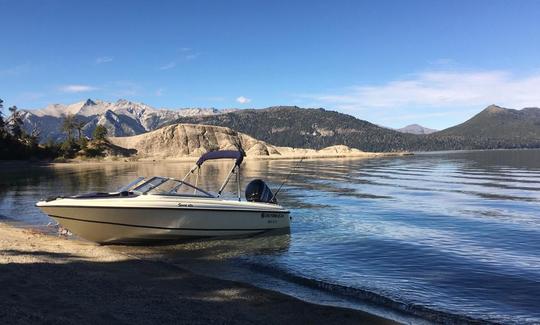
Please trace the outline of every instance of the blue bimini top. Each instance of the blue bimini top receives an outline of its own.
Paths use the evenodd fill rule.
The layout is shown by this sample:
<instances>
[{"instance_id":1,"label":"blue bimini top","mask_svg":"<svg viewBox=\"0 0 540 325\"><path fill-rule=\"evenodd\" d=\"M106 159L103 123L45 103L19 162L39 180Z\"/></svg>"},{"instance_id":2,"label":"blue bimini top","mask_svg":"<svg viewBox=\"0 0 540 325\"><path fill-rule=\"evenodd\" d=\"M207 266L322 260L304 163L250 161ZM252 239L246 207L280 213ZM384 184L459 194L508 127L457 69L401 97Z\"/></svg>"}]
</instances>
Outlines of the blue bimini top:
<instances>
[{"instance_id":1,"label":"blue bimini top","mask_svg":"<svg viewBox=\"0 0 540 325\"><path fill-rule=\"evenodd\" d=\"M212 151L204 154L200 157L196 163L199 168L205 161L209 160L224 159L235 159L235 165L238 166L242 163L244 156L242 152L241 151L229 150L221 150L219 151Z\"/></svg>"}]
</instances>

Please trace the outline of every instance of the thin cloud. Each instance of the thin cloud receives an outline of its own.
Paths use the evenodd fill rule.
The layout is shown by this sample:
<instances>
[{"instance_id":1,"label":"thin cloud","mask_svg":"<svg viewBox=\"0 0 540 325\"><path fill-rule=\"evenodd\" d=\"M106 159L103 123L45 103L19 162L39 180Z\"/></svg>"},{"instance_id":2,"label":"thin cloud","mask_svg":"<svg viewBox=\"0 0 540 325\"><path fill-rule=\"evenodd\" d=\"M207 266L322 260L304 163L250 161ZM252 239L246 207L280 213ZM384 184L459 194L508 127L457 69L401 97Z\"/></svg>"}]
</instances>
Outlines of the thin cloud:
<instances>
[{"instance_id":1,"label":"thin cloud","mask_svg":"<svg viewBox=\"0 0 540 325\"><path fill-rule=\"evenodd\" d=\"M517 107L536 106L540 105L540 74L523 77L517 77L508 72L499 71L462 72L440 71L418 73L409 79L395 80L382 85L370 85L352 86L341 91L317 94L311 94L300 96L324 104L329 104L336 107L340 107L352 112L376 108L381 109L390 109L408 107L455 108L488 105L494 103L508 107Z\"/></svg>"},{"instance_id":2,"label":"thin cloud","mask_svg":"<svg viewBox=\"0 0 540 325\"><path fill-rule=\"evenodd\" d=\"M160 88L156 90L155 94L157 97L161 97L163 95L164 91L164 89L162 88Z\"/></svg>"},{"instance_id":3,"label":"thin cloud","mask_svg":"<svg viewBox=\"0 0 540 325\"><path fill-rule=\"evenodd\" d=\"M191 53L193 54L189 54L185 56L186 61L187 60L191 60L196 59L199 55L199 53Z\"/></svg>"},{"instance_id":4,"label":"thin cloud","mask_svg":"<svg viewBox=\"0 0 540 325\"><path fill-rule=\"evenodd\" d=\"M406 78L394 80L378 85L356 85L338 90L320 93L297 95L304 105L308 104L312 107L325 107L338 110L378 124L398 127L408 124L417 123L441 129L464 121L483 108L491 104L517 109L525 107L540 106L540 73L536 73L525 76L519 76L506 71L467 71L433 70L410 75Z\"/></svg>"},{"instance_id":5,"label":"thin cloud","mask_svg":"<svg viewBox=\"0 0 540 325\"><path fill-rule=\"evenodd\" d=\"M252 99L242 96L236 98L236 101L241 104L246 104L252 101L250 100Z\"/></svg>"},{"instance_id":6,"label":"thin cloud","mask_svg":"<svg viewBox=\"0 0 540 325\"><path fill-rule=\"evenodd\" d=\"M77 93L88 92L96 90L97 88L92 86L86 85L77 84L73 84L71 85L67 85L60 87L60 91L68 93Z\"/></svg>"},{"instance_id":7,"label":"thin cloud","mask_svg":"<svg viewBox=\"0 0 540 325\"><path fill-rule=\"evenodd\" d=\"M159 66L159 70L169 70L175 68L177 64L177 63L173 61L171 62L170 62L160 67Z\"/></svg>"},{"instance_id":8,"label":"thin cloud","mask_svg":"<svg viewBox=\"0 0 540 325\"><path fill-rule=\"evenodd\" d=\"M113 61L113 59L112 57L104 56L102 57L100 57L96 58L95 63L98 64L108 63Z\"/></svg>"},{"instance_id":9,"label":"thin cloud","mask_svg":"<svg viewBox=\"0 0 540 325\"><path fill-rule=\"evenodd\" d=\"M197 59L200 55L200 53L194 52L192 48L187 47L183 47L178 49L176 54L172 57L173 61L171 61L168 63L163 65L158 68L160 70L169 70L175 68L179 63L182 64L186 61L189 61Z\"/></svg>"}]
</instances>

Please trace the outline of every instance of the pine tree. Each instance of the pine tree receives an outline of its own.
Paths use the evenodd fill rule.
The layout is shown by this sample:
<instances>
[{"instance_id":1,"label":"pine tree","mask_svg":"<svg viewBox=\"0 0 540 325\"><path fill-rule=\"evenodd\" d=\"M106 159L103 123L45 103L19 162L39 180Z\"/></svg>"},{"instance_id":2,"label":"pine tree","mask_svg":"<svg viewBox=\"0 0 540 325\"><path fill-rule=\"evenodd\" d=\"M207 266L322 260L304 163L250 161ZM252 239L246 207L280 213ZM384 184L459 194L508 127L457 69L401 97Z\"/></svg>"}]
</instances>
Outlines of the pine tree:
<instances>
[{"instance_id":1,"label":"pine tree","mask_svg":"<svg viewBox=\"0 0 540 325\"><path fill-rule=\"evenodd\" d=\"M108 131L106 127L102 125L97 125L93 133L93 136L94 140L106 140L106 137L108 133Z\"/></svg>"}]
</instances>

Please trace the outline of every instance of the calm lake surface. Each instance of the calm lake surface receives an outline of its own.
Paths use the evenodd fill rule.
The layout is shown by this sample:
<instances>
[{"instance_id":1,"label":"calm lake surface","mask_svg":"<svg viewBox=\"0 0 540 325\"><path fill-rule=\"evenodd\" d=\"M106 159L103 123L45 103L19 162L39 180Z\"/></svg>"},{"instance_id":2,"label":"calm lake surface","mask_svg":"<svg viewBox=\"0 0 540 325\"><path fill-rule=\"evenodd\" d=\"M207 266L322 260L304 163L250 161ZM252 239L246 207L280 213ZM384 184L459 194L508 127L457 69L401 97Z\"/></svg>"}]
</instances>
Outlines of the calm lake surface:
<instances>
[{"instance_id":1,"label":"calm lake surface","mask_svg":"<svg viewBox=\"0 0 540 325\"><path fill-rule=\"evenodd\" d=\"M459 321L464 317L504 323L540 323L540 150L417 154L413 156L365 160L343 159L309 160L303 161L279 195L280 203L291 209L292 225L291 234L230 240L199 241L163 247L113 247L133 254L164 259L216 276L250 282L263 287L272 288L318 302L356 307L367 310L382 305L409 310L419 315L435 315ZM188 163L126 163L114 164L48 167L4 167L0 169L0 220L46 229L51 220L33 205L38 199L54 195L113 190L137 176L156 175L180 177L192 166ZM297 161L249 161L244 165L242 189L253 178L265 178L275 190ZM229 164L217 163L207 167L202 187L216 190L228 170ZM237 186L233 181L228 190L233 191Z\"/></svg>"}]
</instances>

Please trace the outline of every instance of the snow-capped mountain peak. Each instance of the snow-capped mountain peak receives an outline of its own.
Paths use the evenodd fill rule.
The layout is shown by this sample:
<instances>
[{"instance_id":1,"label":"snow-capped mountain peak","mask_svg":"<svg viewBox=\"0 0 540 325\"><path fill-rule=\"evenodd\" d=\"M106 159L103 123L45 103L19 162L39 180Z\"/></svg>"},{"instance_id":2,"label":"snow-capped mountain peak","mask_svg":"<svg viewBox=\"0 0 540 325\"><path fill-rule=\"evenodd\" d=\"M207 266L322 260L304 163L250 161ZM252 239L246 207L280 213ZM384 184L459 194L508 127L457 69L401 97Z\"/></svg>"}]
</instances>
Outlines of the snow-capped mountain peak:
<instances>
[{"instance_id":1,"label":"snow-capped mountain peak","mask_svg":"<svg viewBox=\"0 0 540 325\"><path fill-rule=\"evenodd\" d=\"M23 110L22 115L25 129L30 130L37 128L41 130L42 142L48 139L61 140L64 136L59 128L65 116L69 114L73 115L79 120L86 122L86 126L83 129L84 134L90 136L96 125L101 124L108 128L110 136L127 136L139 134L156 129L165 124L184 116L214 115L223 113L222 111L212 108L157 109L143 103L134 102L124 99L120 99L115 102L87 99L87 100L71 104L52 104L43 109L31 110Z\"/></svg>"},{"instance_id":2,"label":"snow-capped mountain peak","mask_svg":"<svg viewBox=\"0 0 540 325\"><path fill-rule=\"evenodd\" d=\"M53 104L49 105L45 108L31 111L34 115L39 116L47 116L60 117L67 114L77 114L81 109L85 105L86 101L83 101L75 103L66 105L62 104Z\"/></svg>"}]
</instances>

